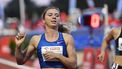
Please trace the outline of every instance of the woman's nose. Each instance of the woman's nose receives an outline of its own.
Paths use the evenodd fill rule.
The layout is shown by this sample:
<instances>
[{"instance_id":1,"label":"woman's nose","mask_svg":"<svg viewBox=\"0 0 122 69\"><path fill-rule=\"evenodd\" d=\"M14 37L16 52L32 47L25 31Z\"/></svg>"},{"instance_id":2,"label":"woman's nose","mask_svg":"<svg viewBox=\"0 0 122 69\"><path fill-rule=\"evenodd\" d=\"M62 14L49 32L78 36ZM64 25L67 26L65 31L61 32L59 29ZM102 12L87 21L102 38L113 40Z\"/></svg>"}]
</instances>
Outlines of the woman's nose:
<instances>
[{"instance_id":1,"label":"woman's nose","mask_svg":"<svg viewBox=\"0 0 122 69\"><path fill-rule=\"evenodd\" d=\"M54 19L56 19L56 16L51 17Z\"/></svg>"}]
</instances>

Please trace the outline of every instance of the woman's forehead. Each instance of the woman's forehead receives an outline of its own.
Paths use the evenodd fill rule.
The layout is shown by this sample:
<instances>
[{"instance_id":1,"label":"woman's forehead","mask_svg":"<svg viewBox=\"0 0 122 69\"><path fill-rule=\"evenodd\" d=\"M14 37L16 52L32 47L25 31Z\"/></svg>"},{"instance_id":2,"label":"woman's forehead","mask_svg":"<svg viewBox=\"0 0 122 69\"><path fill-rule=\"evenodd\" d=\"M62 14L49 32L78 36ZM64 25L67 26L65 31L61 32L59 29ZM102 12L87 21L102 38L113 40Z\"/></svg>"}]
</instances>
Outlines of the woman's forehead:
<instances>
[{"instance_id":1,"label":"woman's forehead","mask_svg":"<svg viewBox=\"0 0 122 69\"><path fill-rule=\"evenodd\" d=\"M51 9L47 10L47 13L59 13L59 11L55 9Z\"/></svg>"}]
</instances>

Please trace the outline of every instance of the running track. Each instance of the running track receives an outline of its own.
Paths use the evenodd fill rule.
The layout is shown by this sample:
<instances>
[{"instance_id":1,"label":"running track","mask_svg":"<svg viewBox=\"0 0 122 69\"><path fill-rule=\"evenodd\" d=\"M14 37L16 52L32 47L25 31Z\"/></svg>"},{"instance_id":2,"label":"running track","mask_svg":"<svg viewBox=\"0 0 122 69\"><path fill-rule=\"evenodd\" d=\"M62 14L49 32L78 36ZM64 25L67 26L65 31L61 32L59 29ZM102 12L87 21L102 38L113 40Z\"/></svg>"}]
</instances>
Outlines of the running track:
<instances>
[{"instance_id":1,"label":"running track","mask_svg":"<svg viewBox=\"0 0 122 69\"><path fill-rule=\"evenodd\" d=\"M34 66L32 64L33 62L32 61L28 61L26 64L22 65L17 65L15 57L7 54L1 54L0 52L0 69L35 69L31 67Z\"/></svg>"}]
</instances>

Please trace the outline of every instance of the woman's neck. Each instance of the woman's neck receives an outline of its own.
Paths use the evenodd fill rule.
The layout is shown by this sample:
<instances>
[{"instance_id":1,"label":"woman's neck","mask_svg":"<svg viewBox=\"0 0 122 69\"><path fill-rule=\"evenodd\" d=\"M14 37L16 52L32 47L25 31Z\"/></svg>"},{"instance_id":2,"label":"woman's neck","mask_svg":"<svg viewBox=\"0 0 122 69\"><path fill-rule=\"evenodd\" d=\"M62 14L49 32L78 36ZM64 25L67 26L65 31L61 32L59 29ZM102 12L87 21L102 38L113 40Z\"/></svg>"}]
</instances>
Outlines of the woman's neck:
<instances>
[{"instance_id":1,"label":"woman's neck","mask_svg":"<svg viewBox=\"0 0 122 69\"><path fill-rule=\"evenodd\" d=\"M54 28L46 28L45 32L46 36L50 37L54 37L58 36L58 29Z\"/></svg>"}]
</instances>

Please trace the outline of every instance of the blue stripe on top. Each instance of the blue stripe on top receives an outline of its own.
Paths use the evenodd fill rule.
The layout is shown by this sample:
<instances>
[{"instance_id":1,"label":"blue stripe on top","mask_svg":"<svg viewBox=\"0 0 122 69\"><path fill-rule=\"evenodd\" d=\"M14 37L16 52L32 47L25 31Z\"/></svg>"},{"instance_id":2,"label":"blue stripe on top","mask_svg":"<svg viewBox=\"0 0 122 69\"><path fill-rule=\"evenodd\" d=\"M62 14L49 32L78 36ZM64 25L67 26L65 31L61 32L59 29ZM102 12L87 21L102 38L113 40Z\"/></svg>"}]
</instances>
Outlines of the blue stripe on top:
<instances>
[{"instance_id":1,"label":"blue stripe on top","mask_svg":"<svg viewBox=\"0 0 122 69\"><path fill-rule=\"evenodd\" d=\"M58 52L53 52L55 53L59 52L57 53L64 55L62 56L68 57L66 44L64 40L63 35L60 31L59 34L59 35L57 40L52 42L48 42L45 37L45 34L42 34L42 35L37 48L37 53L39 60L39 61L41 68L65 68L64 65L65 64L63 64L59 61L54 60L52 61L46 61L43 56L43 52L50 50L52 51L56 51Z\"/></svg>"}]
</instances>

